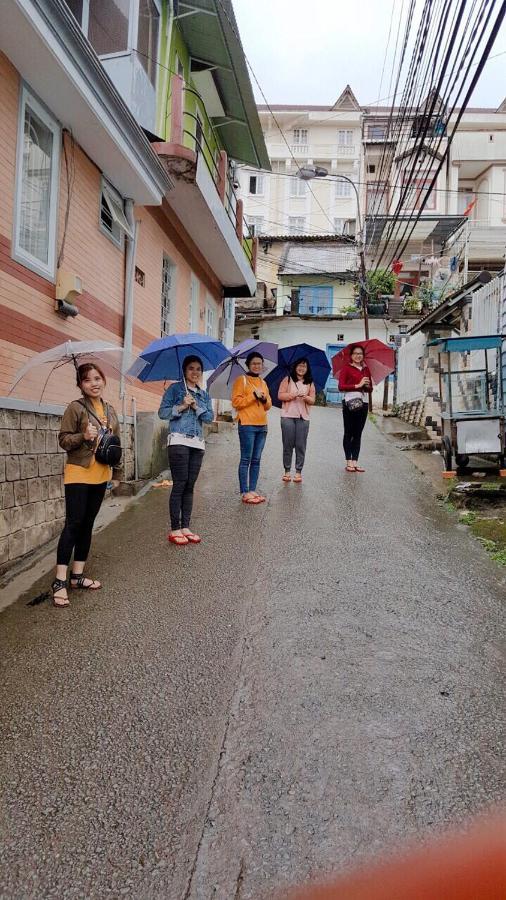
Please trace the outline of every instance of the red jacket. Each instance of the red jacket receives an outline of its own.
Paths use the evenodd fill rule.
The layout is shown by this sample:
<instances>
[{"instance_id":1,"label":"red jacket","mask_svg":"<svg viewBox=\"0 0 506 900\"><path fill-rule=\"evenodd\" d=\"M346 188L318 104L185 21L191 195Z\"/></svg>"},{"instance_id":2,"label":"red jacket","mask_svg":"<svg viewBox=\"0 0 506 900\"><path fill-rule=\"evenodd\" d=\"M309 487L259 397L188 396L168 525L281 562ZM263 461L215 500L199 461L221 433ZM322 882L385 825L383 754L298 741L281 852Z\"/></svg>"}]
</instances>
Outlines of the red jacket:
<instances>
[{"instance_id":1,"label":"red jacket","mask_svg":"<svg viewBox=\"0 0 506 900\"><path fill-rule=\"evenodd\" d=\"M372 378L368 367L366 365L360 370L347 362L340 371L338 387L341 392L361 390L365 392L372 393ZM359 389L357 385L364 376L370 378L370 387L363 386Z\"/></svg>"}]
</instances>

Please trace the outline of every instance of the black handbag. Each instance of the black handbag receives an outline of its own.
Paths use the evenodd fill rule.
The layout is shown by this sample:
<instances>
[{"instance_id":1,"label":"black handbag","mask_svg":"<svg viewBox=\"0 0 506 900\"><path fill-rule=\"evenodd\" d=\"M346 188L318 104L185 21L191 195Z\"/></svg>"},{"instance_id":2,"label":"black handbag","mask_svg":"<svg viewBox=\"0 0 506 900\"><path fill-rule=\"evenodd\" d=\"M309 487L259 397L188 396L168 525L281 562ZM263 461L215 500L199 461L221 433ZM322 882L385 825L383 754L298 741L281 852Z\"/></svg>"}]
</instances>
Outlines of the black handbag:
<instances>
[{"instance_id":1,"label":"black handbag","mask_svg":"<svg viewBox=\"0 0 506 900\"><path fill-rule=\"evenodd\" d=\"M113 468L118 466L121 460L122 452L121 442L118 436L114 434L109 427L109 406L105 403L107 419L107 425L105 428L97 415L82 401L78 401L87 411L89 415L93 416L98 423L100 427L97 439L97 444L94 452L97 462L108 465Z\"/></svg>"},{"instance_id":2,"label":"black handbag","mask_svg":"<svg viewBox=\"0 0 506 900\"><path fill-rule=\"evenodd\" d=\"M362 409L365 405L363 400L356 397L349 400L345 400L346 407L351 411L357 411Z\"/></svg>"}]
</instances>

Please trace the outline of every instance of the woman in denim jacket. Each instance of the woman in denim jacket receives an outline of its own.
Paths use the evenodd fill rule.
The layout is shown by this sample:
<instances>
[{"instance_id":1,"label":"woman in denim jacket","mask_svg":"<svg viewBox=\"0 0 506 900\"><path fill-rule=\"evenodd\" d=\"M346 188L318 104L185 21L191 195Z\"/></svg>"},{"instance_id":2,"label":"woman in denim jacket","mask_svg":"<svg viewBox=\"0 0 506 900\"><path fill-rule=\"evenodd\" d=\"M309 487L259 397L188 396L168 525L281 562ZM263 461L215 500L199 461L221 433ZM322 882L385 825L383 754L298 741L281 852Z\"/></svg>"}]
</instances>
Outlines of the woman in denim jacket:
<instances>
[{"instance_id":1,"label":"woman in denim jacket","mask_svg":"<svg viewBox=\"0 0 506 900\"><path fill-rule=\"evenodd\" d=\"M168 450L168 457L173 483L169 504L170 521L169 542L182 546L191 543L200 543L201 538L189 529L193 503L193 491L202 464L205 448L202 424L212 422L214 415L211 400L207 392L199 387L203 372L202 360L196 356L189 356L182 362L183 380L172 384L165 392L159 410L159 417L169 421Z\"/></svg>"}]
</instances>

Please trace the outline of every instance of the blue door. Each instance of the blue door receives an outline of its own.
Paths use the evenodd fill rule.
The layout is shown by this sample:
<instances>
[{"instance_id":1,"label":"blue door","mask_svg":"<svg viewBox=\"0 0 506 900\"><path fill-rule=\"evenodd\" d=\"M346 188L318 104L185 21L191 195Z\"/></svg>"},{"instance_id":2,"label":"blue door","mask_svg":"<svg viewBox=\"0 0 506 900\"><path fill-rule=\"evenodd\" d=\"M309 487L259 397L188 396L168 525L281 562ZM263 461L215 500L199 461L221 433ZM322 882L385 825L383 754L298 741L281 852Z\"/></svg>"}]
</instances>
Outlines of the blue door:
<instances>
[{"instance_id":1,"label":"blue door","mask_svg":"<svg viewBox=\"0 0 506 900\"><path fill-rule=\"evenodd\" d=\"M331 372L328 378L325 389L326 401L330 404L337 405L342 403L343 394L339 392L337 380L333 376ZM326 354L330 364L332 367L332 358L347 345L343 342L339 343L326 345Z\"/></svg>"}]
</instances>

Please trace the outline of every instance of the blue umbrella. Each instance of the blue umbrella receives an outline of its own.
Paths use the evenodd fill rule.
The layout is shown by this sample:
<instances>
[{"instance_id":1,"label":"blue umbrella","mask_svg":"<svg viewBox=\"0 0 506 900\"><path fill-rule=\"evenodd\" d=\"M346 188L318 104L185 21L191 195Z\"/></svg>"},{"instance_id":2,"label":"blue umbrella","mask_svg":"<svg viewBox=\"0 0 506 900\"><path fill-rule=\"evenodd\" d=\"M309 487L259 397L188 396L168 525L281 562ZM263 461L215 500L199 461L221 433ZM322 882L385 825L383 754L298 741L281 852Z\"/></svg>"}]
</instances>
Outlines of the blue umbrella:
<instances>
[{"instance_id":1,"label":"blue umbrella","mask_svg":"<svg viewBox=\"0 0 506 900\"><path fill-rule=\"evenodd\" d=\"M264 376L274 368L278 360L278 348L277 344L252 338L247 338L232 349L227 357L208 378L207 388L211 398L230 399L233 386L236 379L246 374L246 358L253 351L258 352L264 359Z\"/></svg>"},{"instance_id":2,"label":"blue umbrella","mask_svg":"<svg viewBox=\"0 0 506 900\"><path fill-rule=\"evenodd\" d=\"M214 370L222 360L228 356L229 352L222 342L205 335L197 333L188 333L171 335L151 342L141 353L139 357L130 369L128 374L134 375L142 382L170 380L175 381L183 378L182 365L185 358L190 355L197 355L202 361L204 371Z\"/></svg>"},{"instance_id":3,"label":"blue umbrella","mask_svg":"<svg viewBox=\"0 0 506 900\"><path fill-rule=\"evenodd\" d=\"M307 344L303 343L279 349L278 354L278 364L265 379L268 386L273 404L279 408L283 405L278 399L278 391L282 380L289 374L292 367L298 360L305 359L309 362L316 391L320 391L324 388L331 370L330 364L324 351Z\"/></svg>"}]
</instances>

